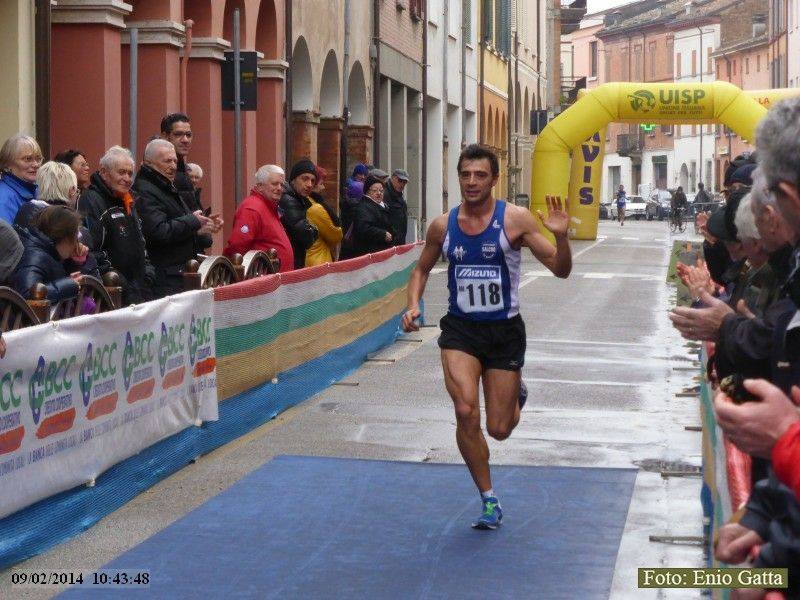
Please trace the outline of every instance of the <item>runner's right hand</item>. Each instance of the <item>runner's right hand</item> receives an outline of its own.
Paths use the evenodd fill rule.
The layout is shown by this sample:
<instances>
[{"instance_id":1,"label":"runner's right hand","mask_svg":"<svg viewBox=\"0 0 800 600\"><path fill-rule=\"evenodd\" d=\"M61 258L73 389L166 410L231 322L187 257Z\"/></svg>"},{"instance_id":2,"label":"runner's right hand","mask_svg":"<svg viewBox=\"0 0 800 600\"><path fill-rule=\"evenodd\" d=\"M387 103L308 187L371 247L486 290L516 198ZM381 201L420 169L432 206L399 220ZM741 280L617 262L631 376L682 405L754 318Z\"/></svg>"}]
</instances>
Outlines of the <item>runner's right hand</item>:
<instances>
[{"instance_id":1,"label":"runner's right hand","mask_svg":"<svg viewBox=\"0 0 800 600\"><path fill-rule=\"evenodd\" d=\"M408 310L403 314L402 321L402 327L405 332L419 331L419 325L417 320L421 315L421 311L417 308L413 308Z\"/></svg>"}]
</instances>

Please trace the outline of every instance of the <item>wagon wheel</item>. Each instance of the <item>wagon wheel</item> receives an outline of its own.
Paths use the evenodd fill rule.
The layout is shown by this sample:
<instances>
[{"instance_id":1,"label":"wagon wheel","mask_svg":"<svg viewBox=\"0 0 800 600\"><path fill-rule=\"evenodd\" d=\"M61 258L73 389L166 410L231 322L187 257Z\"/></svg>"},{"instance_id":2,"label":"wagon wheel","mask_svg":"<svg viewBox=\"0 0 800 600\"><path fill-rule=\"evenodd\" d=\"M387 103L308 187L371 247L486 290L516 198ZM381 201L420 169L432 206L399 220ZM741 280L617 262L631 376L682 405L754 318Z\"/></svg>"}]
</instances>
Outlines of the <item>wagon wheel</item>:
<instances>
[{"instance_id":1,"label":"wagon wheel","mask_svg":"<svg viewBox=\"0 0 800 600\"><path fill-rule=\"evenodd\" d=\"M223 286L236 283L238 279L234 266L228 259L222 256L216 256L214 257L207 257L200 265L198 270L201 280L201 288L205 289Z\"/></svg>"},{"instance_id":2,"label":"wagon wheel","mask_svg":"<svg viewBox=\"0 0 800 600\"><path fill-rule=\"evenodd\" d=\"M0 287L0 331L5 332L11 331L38 324L41 322L23 297L11 288L4 287Z\"/></svg>"},{"instance_id":3,"label":"wagon wheel","mask_svg":"<svg viewBox=\"0 0 800 600\"><path fill-rule=\"evenodd\" d=\"M276 273L277 271L273 262L268 252L252 250L245 254L243 264L245 271L245 279L250 279L261 276Z\"/></svg>"}]
</instances>

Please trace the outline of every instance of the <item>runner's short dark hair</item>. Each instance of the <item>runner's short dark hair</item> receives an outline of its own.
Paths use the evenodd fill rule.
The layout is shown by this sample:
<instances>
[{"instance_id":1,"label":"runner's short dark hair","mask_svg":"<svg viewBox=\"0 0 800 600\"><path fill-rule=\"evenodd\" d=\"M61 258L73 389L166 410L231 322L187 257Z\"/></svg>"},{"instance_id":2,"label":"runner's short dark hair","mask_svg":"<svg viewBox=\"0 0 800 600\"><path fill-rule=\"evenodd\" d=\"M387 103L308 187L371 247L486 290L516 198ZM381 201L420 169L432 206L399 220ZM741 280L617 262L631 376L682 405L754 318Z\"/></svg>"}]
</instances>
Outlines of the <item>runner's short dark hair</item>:
<instances>
[{"instance_id":1,"label":"runner's short dark hair","mask_svg":"<svg viewBox=\"0 0 800 600\"><path fill-rule=\"evenodd\" d=\"M465 160L472 160L489 159L492 176L499 176L499 162L497 156L494 152L487 148L478 144L470 144L464 148L460 154L457 166L457 171L460 172L462 163Z\"/></svg>"}]
</instances>

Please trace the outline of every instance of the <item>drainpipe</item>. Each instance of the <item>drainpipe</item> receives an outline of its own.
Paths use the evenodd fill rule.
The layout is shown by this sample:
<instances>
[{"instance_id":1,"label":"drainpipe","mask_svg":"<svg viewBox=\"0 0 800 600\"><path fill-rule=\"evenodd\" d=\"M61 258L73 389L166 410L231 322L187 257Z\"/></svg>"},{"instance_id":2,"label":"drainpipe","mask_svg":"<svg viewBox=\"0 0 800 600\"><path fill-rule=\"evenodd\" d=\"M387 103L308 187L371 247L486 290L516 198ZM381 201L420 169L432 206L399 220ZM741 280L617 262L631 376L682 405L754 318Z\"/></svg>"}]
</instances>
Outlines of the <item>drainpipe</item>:
<instances>
[{"instance_id":1,"label":"drainpipe","mask_svg":"<svg viewBox=\"0 0 800 600\"><path fill-rule=\"evenodd\" d=\"M699 165L698 178L699 182L703 182L703 165L704 161L703 154L703 141L704 135L703 124L700 124ZM699 60L700 58L700 83L703 84L703 71L704 67L703 60L703 31L702 26L696 26L700 34L699 40L700 44Z\"/></svg>"},{"instance_id":2,"label":"drainpipe","mask_svg":"<svg viewBox=\"0 0 800 600\"><path fill-rule=\"evenodd\" d=\"M286 61L291 67L285 71L285 92L284 118L285 122L285 157L284 164L290 167L291 158L293 149L292 144L293 114L292 73L291 65L293 58L293 38L292 15L292 2L285 2L285 53Z\"/></svg>"},{"instance_id":3,"label":"drainpipe","mask_svg":"<svg viewBox=\"0 0 800 600\"><path fill-rule=\"evenodd\" d=\"M348 161L347 150L347 144L350 112L349 109L349 77L350 55L350 0L344 0L344 43L342 101L343 108L342 112L343 124L340 140L339 190L346 190L347 166Z\"/></svg>"},{"instance_id":4,"label":"drainpipe","mask_svg":"<svg viewBox=\"0 0 800 600\"><path fill-rule=\"evenodd\" d=\"M422 31L423 39L423 53L421 69L422 73L422 92L421 144L422 152L425 153L428 144L427 125L428 93L427 72L428 58L428 21L427 17L428 7L428 2L426 0L423 7L422 21L423 25ZM420 224L422 233L424 236L427 220L427 160L425 154L421 154L421 178L420 201Z\"/></svg>"},{"instance_id":5,"label":"drainpipe","mask_svg":"<svg viewBox=\"0 0 800 600\"><path fill-rule=\"evenodd\" d=\"M442 193L445 205L449 207L449 193L448 176L449 154L450 135L449 128L449 109L448 70L449 22L449 2L445 1L443 5L442 19L443 17L442 37L443 41L442 48L442 118L443 118L442 159L443 186Z\"/></svg>"},{"instance_id":6,"label":"drainpipe","mask_svg":"<svg viewBox=\"0 0 800 600\"><path fill-rule=\"evenodd\" d=\"M516 91L513 85L513 59L509 43L507 62L508 60L507 73L508 97L507 103L508 107L507 112L508 116L506 124L507 144L507 191L507 201L513 202L512 187L513 183L512 168L512 151L511 140L513 128L513 124L512 119L516 118L514 107L516 95Z\"/></svg>"},{"instance_id":7,"label":"drainpipe","mask_svg":"<svg viewBox=\"0 0 800 600\"><path fill-rule=\"evenodd\" d=\"M536 54L537 68L537 91L536 106L537 110L541 110L543 108L541 105L541 70L542 66L541 55L541 15L540 17L541 8L539 2L535 2L536 10L536 20L537 42L537 50Z\"/></svg>"},{"instance_id":8,"label":"drainpipe","mask_svg":"<svg viewBox=\"0 0 800 600\"><path fill-rule=\"evenodd\" d=\"M520 100L520 108L525 111L521 104L521 98L516 98L516 94L519 87L519 44L518 25L514 32L515 71L514 75L515 81L514 89L515 97L514 124L517 134L514 143L514 164L515 168L514 185L514 196L512 200L516 203L516 195L518 191L519 176L520 170L520 158L519 137L521 133L527 135L526 131L520 131L519 127L524 124L524 113L521 119L516 110L517 104L516 100Z\"/></svg>"},{"instance_id":9,"label":"drainpipe","mask_svg":"<svg viewBox=\"0 0 800 600\"><path fill-rule=\"evenodd\" d=\"M180 97L180 106L181 110L184 114L188 114L188 63L190 58L192 47L192 29L195 22L190 19L184 20L185 33L184 55L181 60L180 70L181 68Z\"/></svg>"},{"instance_id":10,"label":"drainpipe","mask_svg":"<svg viewBox=\"0 0 800 600\"><path fill-rule=\"evenodd\" d=\"M50 0L37 0L35 7L35 52L36 56L35 81L35 102L36 138L45 157L49 157L51 153L51 110L51 67L51 4Z\"/></svg>"},{"instance_id":11,"label":"drainpipe","mask_svg":"<svg viewBox=\"0 0 800 600\"><path fill-rule=\"evenodd\" d=\"M466 121L465 117L466 109L466 49L467 45L466 34L467 29L463 9L463 4L462 2L461 25L461 75L460 88L461 124L461 138L460 147L463 148L466 144Z\"/></svg>"},{"instance_id":12,"label":"drainpipe","mask_svg":"<svg viewBox=\"0 0 800 600\"><path fill-rule=\"evenodd\" d=\"M485 144L484 108L484 76L485 32L484 28L485 24L485 18L484 11L487 10L486 4L481 4L482 9L480 16L480 39L478 47L480 52L479 61L479 85L478 89L479 95L479 138L478 140L480 144Z\"/></svg>"},{"instance_id":13,"label":"drainpipe","mask_svg":"<svg viewBox=\"0 0 800 600\"><path fill-rule=\"evenodd\" d=\"M380 164L380 145L379 141L380 135L380 90L381 78L380 55L380 12L381 0L373 0L373 39L372 37L373 50L371 54L374 58L373 81L373 158L372 162L375 166Z\"/></svg>"}]
</instances>

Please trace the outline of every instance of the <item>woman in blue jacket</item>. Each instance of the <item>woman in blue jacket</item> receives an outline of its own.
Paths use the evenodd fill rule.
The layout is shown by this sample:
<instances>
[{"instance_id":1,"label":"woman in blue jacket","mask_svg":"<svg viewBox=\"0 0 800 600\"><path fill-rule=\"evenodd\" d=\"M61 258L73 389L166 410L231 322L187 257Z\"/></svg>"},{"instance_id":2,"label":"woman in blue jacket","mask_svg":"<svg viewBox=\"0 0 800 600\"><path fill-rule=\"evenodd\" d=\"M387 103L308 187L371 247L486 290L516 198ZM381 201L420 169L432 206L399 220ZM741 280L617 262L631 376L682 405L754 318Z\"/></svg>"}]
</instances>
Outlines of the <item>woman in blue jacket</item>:
<instances>
[{"instance_id":1,"label":"woman in blue jacket","mask_svg":"<svg viewBox=\"0 0 800 600\"><path fill-rule=\"evenodd\" d=\"M0 149L0 171L3 175L0 179L0 218L8 223L13 224L19 208L25 203L35 198L37 193L36 176L43 157L39 146L35 139L27 135L17 134L8 139Z\"/></svg>"},{"instance_id":2,"label":"woman in blue jacket","mask_svg":"<svg viewBox=\"0 0 800 600\"><path fill-rule=\"evenodd\" d=\"M31 298L31 290L36 283L43 283L47 289L47 297L52 303L78 295L78 285L76 280L80 275L78 271L72 272L71 257L77 254L80 217L76 212L62 206L49 206L36 215L27 229L19 228L17 230L24 247L24 251L12 280L13 288L26 298Z\"/></svg>"}]
</instances>

